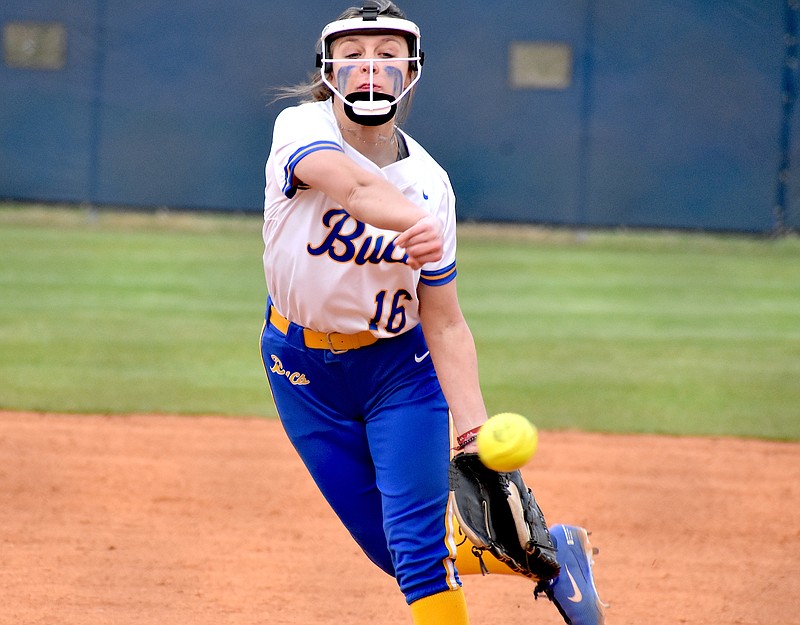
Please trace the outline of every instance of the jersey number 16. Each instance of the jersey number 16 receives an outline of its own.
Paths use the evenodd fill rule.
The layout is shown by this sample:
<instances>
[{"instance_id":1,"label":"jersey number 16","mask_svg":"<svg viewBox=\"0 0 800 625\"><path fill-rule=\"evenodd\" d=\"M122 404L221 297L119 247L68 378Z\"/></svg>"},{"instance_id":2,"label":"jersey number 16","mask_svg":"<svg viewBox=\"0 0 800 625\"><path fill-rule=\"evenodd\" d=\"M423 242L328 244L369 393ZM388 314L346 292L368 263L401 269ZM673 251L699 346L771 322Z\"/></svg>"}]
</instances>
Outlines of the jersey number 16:
<instances>
[{"instance_id":1,"label":"jersey number 16","mask_svg":"<svg viewBox=\"0 0 800 625\"><path fill-rule=\"evenodd\" d=\"M385 326L385 330L390 333L395 334L400 332L404 327L406 323L406 311L402 303L404 301L412 301L412 296L404 289L400 289L393 295ZM374 331L378 331L378 325L381 321L384 315L384 309L387 297L387 291L383 290L378 293L375 298L376 306L375 314L369 325L370 330Z\"/></svg>"}]
</instances>

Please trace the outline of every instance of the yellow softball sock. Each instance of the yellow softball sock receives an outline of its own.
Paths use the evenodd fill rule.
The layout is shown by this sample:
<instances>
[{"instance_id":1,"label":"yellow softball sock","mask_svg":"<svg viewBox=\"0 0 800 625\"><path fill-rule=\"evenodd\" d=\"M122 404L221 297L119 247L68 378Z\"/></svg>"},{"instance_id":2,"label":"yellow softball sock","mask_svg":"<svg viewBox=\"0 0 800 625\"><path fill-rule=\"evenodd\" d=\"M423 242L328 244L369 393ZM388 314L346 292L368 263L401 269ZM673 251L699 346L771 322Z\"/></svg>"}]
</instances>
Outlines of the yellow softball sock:
<instances>
[{"instance_id":1,"label":"yellow softball sock","mask_svg":"<svg viewBox=\"0 0 800 625\"><path fill-rule=\"evenodd\" d=\"M410 606L414 625L469 625L466 603L462 588L445 591L437 594L428 596L414 602Z\"/></svg>"}]
</instances>

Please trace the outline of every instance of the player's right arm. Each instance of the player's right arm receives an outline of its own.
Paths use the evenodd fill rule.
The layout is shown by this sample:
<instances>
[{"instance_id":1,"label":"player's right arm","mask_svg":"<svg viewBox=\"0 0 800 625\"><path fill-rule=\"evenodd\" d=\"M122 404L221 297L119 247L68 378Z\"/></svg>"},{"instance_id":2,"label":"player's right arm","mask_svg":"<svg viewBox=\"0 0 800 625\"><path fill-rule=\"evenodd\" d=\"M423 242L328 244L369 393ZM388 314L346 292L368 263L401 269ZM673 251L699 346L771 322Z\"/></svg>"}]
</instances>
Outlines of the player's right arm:
<instances>
[{"instance_id":1,"label":"player's right arm","mask_svg":"<svg viewBox=\"0 0 800 625\"><path fill-rule=\"evenodd\" d=\"M324 193L356 219L382 229L391 230L402 233L396 242L408 253L408 264L416 270L426 263L439 261L443 253L442 225L439 219L409 200L389 181L361 167L339 150L320 150L306 155L293 167L296 181Z\"/></svg>"}]
</instances>

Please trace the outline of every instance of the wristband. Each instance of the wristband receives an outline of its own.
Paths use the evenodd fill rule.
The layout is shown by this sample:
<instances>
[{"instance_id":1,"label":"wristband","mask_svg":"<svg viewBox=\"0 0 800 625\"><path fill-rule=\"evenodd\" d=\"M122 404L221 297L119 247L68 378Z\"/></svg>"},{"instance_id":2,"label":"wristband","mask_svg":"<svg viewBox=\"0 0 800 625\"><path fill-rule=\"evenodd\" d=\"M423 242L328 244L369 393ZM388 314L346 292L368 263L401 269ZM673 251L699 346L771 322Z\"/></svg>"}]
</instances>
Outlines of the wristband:
<instances>
[{"instance_id":1,"label":"wristband","mask_svg":"<svg viewBox=\"0 0 800 625\"><path fill-rule=\"evenodd\" d=\"M455 449L459 451L464 449L468 445L477 440L477 435L482 426L478 426L465 432L457 437L457 445Z\"/></svg>"}]
</instances>

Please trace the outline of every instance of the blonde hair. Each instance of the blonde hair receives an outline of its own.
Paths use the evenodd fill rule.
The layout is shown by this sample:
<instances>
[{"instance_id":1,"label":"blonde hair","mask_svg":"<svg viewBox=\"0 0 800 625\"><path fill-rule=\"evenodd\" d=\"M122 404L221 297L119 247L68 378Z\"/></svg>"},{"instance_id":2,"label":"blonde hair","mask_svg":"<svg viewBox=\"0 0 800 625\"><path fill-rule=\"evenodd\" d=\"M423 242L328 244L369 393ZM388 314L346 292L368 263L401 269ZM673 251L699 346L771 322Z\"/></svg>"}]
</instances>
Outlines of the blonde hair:
<instances>
[{"instance_id":1,"label":"blonde hair","mask_svg":"<svg viewBox=\"0 0 800 625\"><path fill-rule=\"evenodd\" d=\"M333 97L333 93L323 81L319 71L310 73L307 81L294 85L279 87L275 89L276 95L273 102L283 99L295 98L302 102L318 102L327 100ZM377 0L378 10L378 15L388 17L406 19L405 13L390 0ZM407 118L415 89L413 89L399 102L396 117L396 122L402 122ZM361 16L361 7L350 7L340 14L336 21L353 18ZM321 42L317 41L316 52L321 53Z\"/></svg>"}]
</instances>

